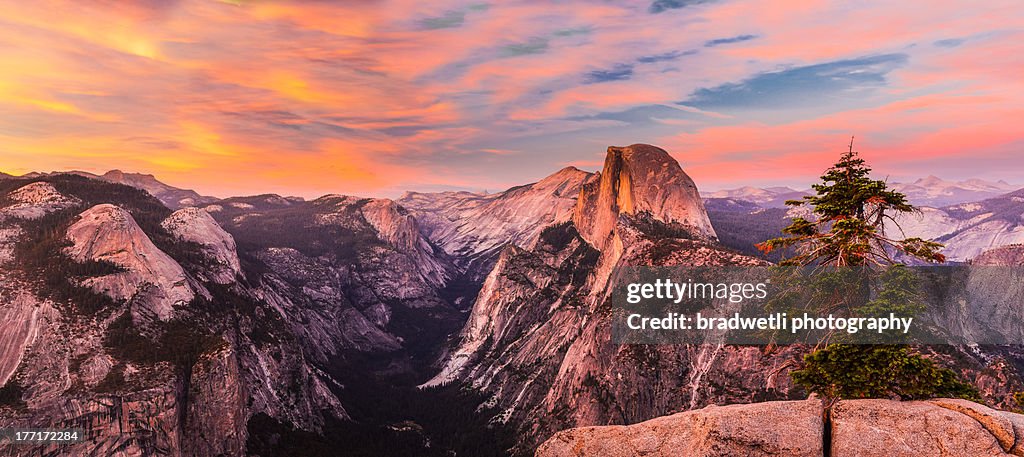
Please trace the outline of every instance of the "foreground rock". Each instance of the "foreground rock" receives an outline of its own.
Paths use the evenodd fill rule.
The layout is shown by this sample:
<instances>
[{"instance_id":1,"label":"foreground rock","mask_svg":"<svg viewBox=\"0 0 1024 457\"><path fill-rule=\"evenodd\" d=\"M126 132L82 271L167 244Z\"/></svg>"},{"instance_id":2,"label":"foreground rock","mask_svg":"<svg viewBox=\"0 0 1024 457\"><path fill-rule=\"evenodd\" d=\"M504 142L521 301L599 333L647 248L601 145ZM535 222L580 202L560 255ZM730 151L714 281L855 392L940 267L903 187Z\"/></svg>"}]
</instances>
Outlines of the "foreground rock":
<instances>
[{"instance_id":1,"label":"foreground rock","mask_svg":"<svg viewBox=\"0 0 1024 457\"><path fill-rule=\"evenodd\" d=\"M570 456L722 456L731 455L758 456L823 456L822 437L823 422L821 403L815 400L808 401L776 402L718 407L714 406L655 419L631 426L587 427L560 432L539 447L537 456L553 457Z\"/></svg>"},{"instance_id":2,"label":"foreground rock","mask_svg":"<svg viewBox=\"0 0 1024 457\"><path fill-rule=\"evenodd\" d=\"M833 457L857 456L866 457L936 456L963 457L1024 455L1024 415L999 411L965 400L940 399L928 401L856 400L839 402L830 411L831 423L827 434L822 405L818 400L791 402L771 402L720 407L712 406L627 426L586 427L559 432L537 449L537 457L626 456L791 456L820 456L827 447Z\"/></svg>"}]
</instances>

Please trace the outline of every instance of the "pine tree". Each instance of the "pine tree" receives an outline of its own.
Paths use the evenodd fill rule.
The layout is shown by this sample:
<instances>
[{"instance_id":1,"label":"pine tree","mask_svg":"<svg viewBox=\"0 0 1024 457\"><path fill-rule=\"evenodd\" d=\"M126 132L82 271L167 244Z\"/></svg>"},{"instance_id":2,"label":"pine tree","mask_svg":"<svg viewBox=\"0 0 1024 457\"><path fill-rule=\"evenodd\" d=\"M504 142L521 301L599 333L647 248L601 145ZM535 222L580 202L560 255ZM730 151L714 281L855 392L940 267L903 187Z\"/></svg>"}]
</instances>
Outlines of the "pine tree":
<instances>
[{"instance_id":1,"label":"pine tree","mask_svg":"<svg viewBox=\"0 0 1024 457\"><path fill-rule=\"evenodd\" d=\"M915 208L909 204L904 194L889 189L886 182L869 178L871 170L853 149L852 137L848 151L821 177L822 183L812 186L817 194L785 202L790 206L812 206L815 221L797 216L783 231L787 236L768 240L756 246L766 254L778 248L796 247L797 254L781 263L785 265L803 265L816 264L840 266L890 265L895 263L892 255L898 252L930 262L942 262L946 259L939 251L941 244L917 238L893 239L884 233L884 221L893 219L893 214L914 212Z\"/></svg>"},{"instance_id":2,"label":"pine tree","mask_svg":"<svg viewBox=\"0 0 1024 457\"><path fill-rule=\"evenodd\" d=\"M896 266L895 255L901 254L928 262L942 262L946 259L939 251L941 244L917 238L895 239L885 235L884 222L897 214L916 211L901 192L889 189L885 182L869 178L871 170L853 149L852 137L849 147L837 163L828 169L821 178L822 182L813 186L817 194L785 203L791 206L810 206L816 220L797 217L783 232L787 235L760 243L757 247L766 253L781 248L794 248L795 255L783 261L783 265L805 266L810 265L875 268ZM905 346L831 344L805 356L803 367L792 372L794 382L832 401L842 398L863 398L896 397L906 399L946 396L978 399L977 391L971 386L959 380L955 372L940 366ZM912 304L894 303L907 295L890 291L881 297L889 307L911 306Z\"/></svg>"}]
</instances>

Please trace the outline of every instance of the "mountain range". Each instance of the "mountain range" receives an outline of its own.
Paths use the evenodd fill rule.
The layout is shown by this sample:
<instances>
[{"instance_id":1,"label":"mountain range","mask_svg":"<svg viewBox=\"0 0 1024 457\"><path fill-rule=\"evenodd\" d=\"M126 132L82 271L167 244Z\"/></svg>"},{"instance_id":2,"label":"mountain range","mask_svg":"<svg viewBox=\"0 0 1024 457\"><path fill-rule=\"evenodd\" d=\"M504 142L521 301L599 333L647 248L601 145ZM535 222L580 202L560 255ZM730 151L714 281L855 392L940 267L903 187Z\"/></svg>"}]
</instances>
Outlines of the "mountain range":
<instances>
[{"instance_id":1,"label":"mountain range","mask_svg":"<svg viewBox=\"0 0 1024 457\"><path fill-rule=\"evenodd\" d=\"M677 161L660 147L638 144L608 148L602 170L594 174L567 167L537 182L490 194L464 192L408 193L395 200L329 194L310 201L271 194L217 199L164 185L151 176L126 173L52 173L0 178L0 428L56 425L87 430L90 439L64 447L2 447L13 456L64 452L74 455L337 455L342 448L348 455L528 455L557 432L574 427L634 423L709 405L806 398L786 375L806 347L675 346L617 345L610 339L610 294L617 272L631 265L688 266L768 265L752 244L775 235L796 212L771 206L792 189L748 190L705 199ZM1019 264L1024 195L1015 192L924 211L899 225L909 233L933 233L953 259L990 264ZM974 383L991 406L1014 407L1013 393L1024 389L1020 373L1024 358L1012 348L945 348L930 354ZM995 302L996 311L1019 320L1021 312Z\"/></svg>"},{"instance_id":2,"label":"mountain range","mask_svg":"<svg viewBox=\"0 0 1024 457\"><path fill-rule=\"evenodd\" d=\"M1022 189L1024 185L1013 185L1001 180L993 182L975 178L961 181L949 181L933 176L929 176L910 183L894 182L889 184L891 188L906 195L909 201L916 206L939 207L982 200L999 196L1015 190ZM715 191L707 194L706 199L739 200L754 203L764 208L784 207L787 200L799 200L802 196L813 194L812 189L798 190L787 187L771 187L761 188L747 186L739 188Z\"/></svg>"},{"instance_id":3,"label":"mountain range","mask_svg":"<svg viewBox=\"0 0 1024 457\"><path fill-rule=\"evenodd\" d=\"M953 183L933 177L919 179L912 184L894 184L892 188L906 194L909 201L918 208L916 212L899 216L885 224L886 233L899 237L918 237L937 241L946 245L941 251L951 262L968 262L990 249L1024 243L1024 190L1001 182L993 183L975 179ZM805 207L787 208L784 204L786 200L798 200L813 191L797 191L787 188L772 188L762 189L748 187L732 190L715 192L703 200L723 244L750 255L761 255L752 245L778 235L794 216L810 217ZM929 203L952 202L939 206L929 206ZM770 259L777 260L779 254L774 254Z\"/></svg>"},{"instance_id":4,"label":"mountain range","mask_svg":"<svg viewBox=\"0 0 1024 457\"><path fill-rule=\"evenodd\" d=\"M133 187L143 190L159 200L167 207L173 209L179 209L185 207L190 207L212 202L218 200L214 197L202 196L192 190L175 188L159 181L152 174L126 173L119 170L112 170L100 175L82 171L55 172L45 173L36 172L26 174L21 178L34 178L64 174L75 175ZM0 173L0 177L5 176Z\"/></svg>"}]
</instances>

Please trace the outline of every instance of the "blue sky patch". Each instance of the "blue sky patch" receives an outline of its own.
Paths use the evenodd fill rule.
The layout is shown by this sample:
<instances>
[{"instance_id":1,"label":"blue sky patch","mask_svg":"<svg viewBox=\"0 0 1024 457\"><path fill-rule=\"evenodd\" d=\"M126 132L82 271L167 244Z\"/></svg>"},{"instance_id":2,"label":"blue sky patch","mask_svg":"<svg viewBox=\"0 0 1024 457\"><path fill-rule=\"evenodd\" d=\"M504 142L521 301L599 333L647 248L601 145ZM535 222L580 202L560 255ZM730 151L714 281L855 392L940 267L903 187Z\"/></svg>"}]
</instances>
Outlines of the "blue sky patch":
<instances>
[{"instance_id":1,"label":"blue sky patch","mask_svg":"<svg viewBox=\"0 0 1024 457\"><path fill-rule=\"evenodd\" d=\"M907 54L886 54L789 68L779 71L761 73L737 83L729 83L710 88L697 89L683 104L709 110L725 108L766 108L777 109L788 107L810 106L816 103L824 103L820 97L837 96L844 92L872 89L885 84L887 74L894 69L907 64L908 58Z\"/></svg>"}]
</instances>

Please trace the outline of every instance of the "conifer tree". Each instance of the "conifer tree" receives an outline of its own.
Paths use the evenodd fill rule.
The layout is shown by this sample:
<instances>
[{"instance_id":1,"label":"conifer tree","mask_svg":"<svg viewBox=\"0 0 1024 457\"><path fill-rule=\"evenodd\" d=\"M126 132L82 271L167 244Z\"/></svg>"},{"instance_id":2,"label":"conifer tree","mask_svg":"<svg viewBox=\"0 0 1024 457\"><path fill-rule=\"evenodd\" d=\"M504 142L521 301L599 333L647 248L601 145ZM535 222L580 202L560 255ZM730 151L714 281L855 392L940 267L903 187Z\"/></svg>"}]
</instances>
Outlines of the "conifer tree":
<instances>
[{"instance_id":1,"label":"conifer tree","mask_svg":"<svg viewBox=\"0 0 1024 457\"><path fill-rule=\"evenodd\" d=\"M848 150L821 177L822 182L813 186L817 194L786 202L791 206L811 206L814 220L798 217L782 231L787 235L760 243L757 247L766 253L779 248L793 248L796 254L783 261L783 265L805 266L811 265L872 268L898 265L894 258L898 254L928 262L942 262L946 259L939 251L941 244L917 238L893 239L884 232L884 223L895 215L916 211L902 193L889 188L885 182L869 178L871 170L853 149L852 137ZM803 367L792 372L794 382L832 401L842 398L866 398L895 397L906 399L946 396L977 399L977 391L971 386L959 380L954 371L939 366L906 346L830 344L805 356ZM890 293L885 299L904 296Z\"/></svg>"},{"instance_id":2,"label":"conifer tree","mask_svg":"<svg viewBox=\"0 0 1024 457\"><path fill-rule=\"evenodd\" d=\"M806 196L801 200L790 200L785 203L790 206L810 206L814 215L814 221L801 217L793 218L791 225L782 230L787 236L768 240L756 246L766 254L778 248L794 247L798 250L796 255L781 262L785 265L805 265L814 264L844 266L890 265L896 263L893 259L894 253L901 253L930 262L942 262L946 259L939 251L941 244L919 238L894 239L886 235L883 228L886 220L892 221L895 214L912 212L916 209L908 203L904 194L890 189L884 181L870 179L871 170L853 148L852 137L848 151L821 177L822 183L812 186L817 195Z\"/></svg>"}]
</instances>

